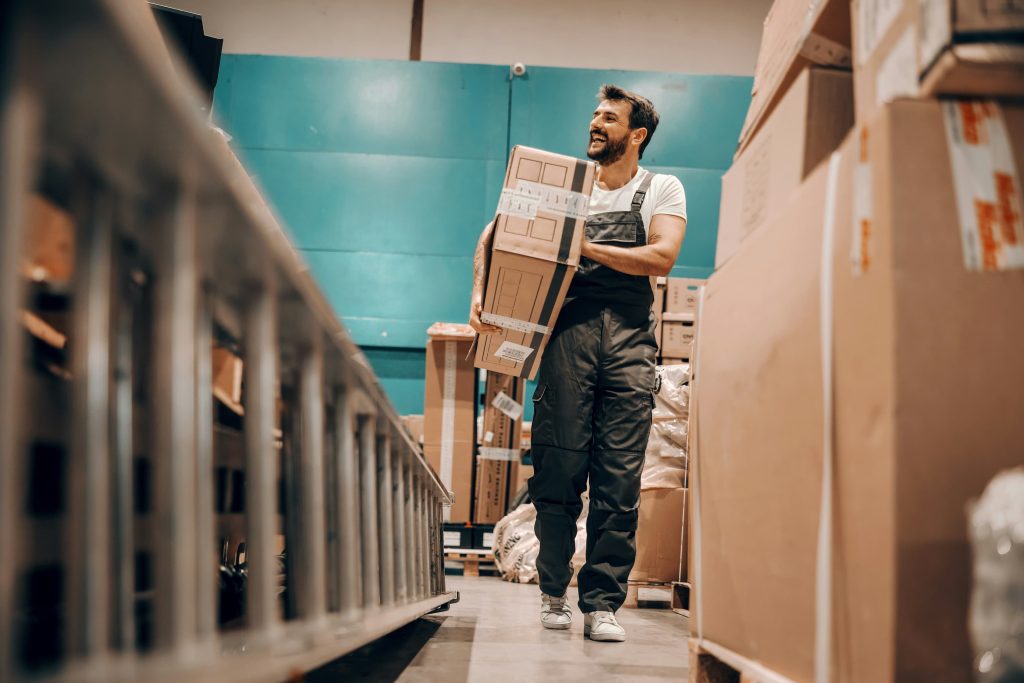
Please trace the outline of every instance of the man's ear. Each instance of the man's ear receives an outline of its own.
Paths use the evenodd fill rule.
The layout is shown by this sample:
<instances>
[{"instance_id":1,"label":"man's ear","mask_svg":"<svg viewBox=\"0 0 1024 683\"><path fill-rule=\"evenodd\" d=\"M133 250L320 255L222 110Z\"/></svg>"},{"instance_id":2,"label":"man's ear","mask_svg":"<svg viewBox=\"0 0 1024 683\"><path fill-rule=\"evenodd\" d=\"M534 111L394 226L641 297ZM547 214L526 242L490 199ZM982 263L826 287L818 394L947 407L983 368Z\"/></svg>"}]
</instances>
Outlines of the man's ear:
<instances>
[{"instance_id":1,"label":"man's ear","mask_svg":"<svg viewBox=\"0 0 1024 683\"><path fill-rule=\"evenodd\" d=\"M639 145L643 143L646 138L648 134L648 130L643 127L636 129L631 132L631 140L634 144Z\"/></svg>"}]
</instances>

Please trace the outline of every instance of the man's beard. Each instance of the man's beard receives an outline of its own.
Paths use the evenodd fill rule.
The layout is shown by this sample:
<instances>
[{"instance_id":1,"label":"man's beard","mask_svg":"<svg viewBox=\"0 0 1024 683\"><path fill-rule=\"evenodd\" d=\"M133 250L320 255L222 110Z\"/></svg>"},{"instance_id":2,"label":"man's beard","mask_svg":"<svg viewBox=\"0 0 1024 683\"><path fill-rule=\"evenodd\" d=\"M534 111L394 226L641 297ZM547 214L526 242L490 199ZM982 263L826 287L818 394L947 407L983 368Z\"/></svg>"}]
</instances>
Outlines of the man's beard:
<instances>
[{"instance_id":1,"label":"man's beard","mask_svg":"<svg viewBox=\"0 0 1024 683\"><path fill-rule=\"evenodd\" d=\"M619 160L625 153L627 146L627 138L624 136L618 140L606 139L602 148L596 151L591 151L590 143L588 145L587 156L602 165L607 166Z\"/></svg>"}]
</instances>

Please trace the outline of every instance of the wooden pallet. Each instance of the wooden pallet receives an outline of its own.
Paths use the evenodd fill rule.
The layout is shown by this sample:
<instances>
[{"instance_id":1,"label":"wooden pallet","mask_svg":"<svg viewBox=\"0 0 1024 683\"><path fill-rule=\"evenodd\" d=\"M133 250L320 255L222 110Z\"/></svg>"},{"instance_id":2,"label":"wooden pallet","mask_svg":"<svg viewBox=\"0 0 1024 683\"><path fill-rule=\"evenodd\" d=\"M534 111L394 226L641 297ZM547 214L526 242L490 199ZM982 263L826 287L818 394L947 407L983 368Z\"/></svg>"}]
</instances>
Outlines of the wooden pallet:
<instances>
[{"instance_id":1,"label":"wooden pallet","mask_svg":"<svg viewBox=\"0 0 1024 683\"><path fill-rule=\"evenodd\" d=\"M667 609L671 608L671 596L672 584L668 582L655 582L629 581L627 588L627 595L622 607L631 608L644 608Z\"/></svg>"},{"instance_id":2,"label":"wooden pallet","mask_svg":"<svg viewBox=\"0 0 1024 683\"><path fill-rule=\"evenodd\" d=\"M458 562L463 564L463 576L472 577L476 577L480 576L480 570L482 565L487 569L496 569L493 552L489 550L477 549L463 549L465 548L453 549L445 549L444 560L450 562Z\"/></svg>"},{"instance_id":3,"label":"wooden pallet","mask_svg":"<svg viewBox=\"0 0 1024 683\"><path fill-rule=\"evenodd\" d=\"M794 683L793 681L757 663L709 641L693 638L689 639L689 683Z\"/></svg>"},{"instance_id":4,"label":"wooden pallet","mask_svg":"<svg viewBox=\"0 0 1024 683\"><path fill-rule=\"evenodd\" d=\"M690 617L690 598L692 591L692 587L690 583L684 582L674 582L670 585L672 590L671 597L671 607L673 611L683 616Z\"/></svg>"}]
</instances>

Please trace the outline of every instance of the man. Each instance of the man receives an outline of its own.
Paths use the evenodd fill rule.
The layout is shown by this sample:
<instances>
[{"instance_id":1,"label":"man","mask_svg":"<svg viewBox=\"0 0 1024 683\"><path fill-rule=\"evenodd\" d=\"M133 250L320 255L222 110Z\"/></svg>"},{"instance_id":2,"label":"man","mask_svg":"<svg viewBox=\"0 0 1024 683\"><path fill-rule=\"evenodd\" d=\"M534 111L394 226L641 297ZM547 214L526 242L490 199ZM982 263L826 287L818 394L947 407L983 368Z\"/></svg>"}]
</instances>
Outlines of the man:
<instances>
[{"instance_id":1,"label":"man","mask_svg":"<svg viewBox=\"0 0 1024 683\"><path fill-rule=\"evenodd\" d=\"M590 123L587 155L598 163L580 263L542 360L533 401L532 453L535 472L528 487L537 511L536 532L541 544L537 563L542 594L541 622L545 628L568 629L572 614L564 598L572 573L576 521L582 510L581 497L589 482L590 499L587 532L586 563L578 576L579 606L584 615L584 634L595 641L624 641L625 633L614 617L626 596L626 583L635 559L635 537L644 454L651 426L657 346L651 276L666 276L675 262L684 236L686 219L685 196L681 182L673 176L654 174L638 166L660 119L650 100L612 85L604 85L598 94L599 104ZM498 330L480 320L492 226L486 227L476 248L471 323L480 334Z\"/></svg>"}]
</instances>

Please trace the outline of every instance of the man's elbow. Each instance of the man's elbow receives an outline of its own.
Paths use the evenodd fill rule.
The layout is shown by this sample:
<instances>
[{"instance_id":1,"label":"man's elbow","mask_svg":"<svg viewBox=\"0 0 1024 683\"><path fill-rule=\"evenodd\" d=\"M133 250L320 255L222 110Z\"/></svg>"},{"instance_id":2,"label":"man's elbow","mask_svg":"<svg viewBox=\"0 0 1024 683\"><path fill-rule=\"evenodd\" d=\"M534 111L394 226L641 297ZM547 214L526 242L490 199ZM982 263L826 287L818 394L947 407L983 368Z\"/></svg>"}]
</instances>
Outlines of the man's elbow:
<instances>
[{"instance_id":1,"label":"man's elbow","mask_svg":"<svg viewBox=\"0 0 1024 683\"><path fill-rule=\"evenodd\" d=\"M650 274L661 277L667 277L670 273L675 264L676 259L676 255L663 255L658 261L655 268L655 272Z\"/></svg>"}]
</instances>

